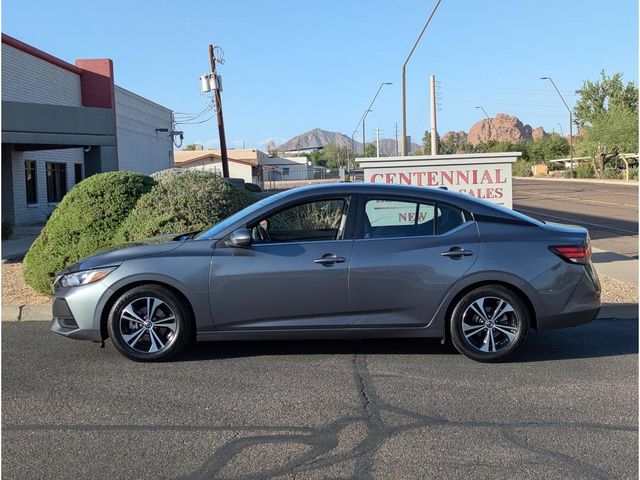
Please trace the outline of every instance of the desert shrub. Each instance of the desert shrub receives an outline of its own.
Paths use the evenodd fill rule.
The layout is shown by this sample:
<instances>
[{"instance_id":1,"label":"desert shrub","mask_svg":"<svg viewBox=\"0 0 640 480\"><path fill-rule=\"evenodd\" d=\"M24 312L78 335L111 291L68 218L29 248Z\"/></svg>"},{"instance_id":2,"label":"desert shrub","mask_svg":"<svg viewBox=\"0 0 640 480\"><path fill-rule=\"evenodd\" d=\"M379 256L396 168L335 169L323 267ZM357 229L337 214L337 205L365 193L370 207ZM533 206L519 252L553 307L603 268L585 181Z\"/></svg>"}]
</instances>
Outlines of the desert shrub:
<instances>
[{"instance_id":1,"label":"desert shrub","mask_svg":"<svg viewBox=\"0 0 640 480\"><path fill-rule=\"evenodd\" d=\"M605 179L623 179L624 177L624 171L614 167L612 168L605 168L603 172L602 178Z\"/></svg>"},{"instance_id":2,"label":"desert shrub","mask_svg":"<svg viewBox=\"0 0 640 480\"><path fill-rule=\"evenodd\" d=\"M28 285L40 292L50 292L51 281L56 272L77 261L102 249L116 244L115 235L120 225L135 205L139 197L150 191L155 182L150 176L129 172L120 171L103 173L88 177L70 190L53 212L39 236L32 245L24 260L24 278Z\"/></svg>"},{"instance_id":3,"label":"desert shrub","mask_svg":"<svg viewBox=\"0 0 640 480\"><path fill-rule=\"evenodd\" d=\"M13 223L11 221L7 220L2 220L1 229L1 236L2 240L8 239L13 233L14 227Z\"/></svg>"},{"instance_id":4,"label":"desert shrub","mask_svg":"<svg viewBox=\"0 0 640 480\"><path fill-rule=\"evenodd\" d=\"M180 175L185 173L189 171L181 168L171 168L165 169L151 174L151 176L156 182L160 182L169 181Z\"/></svg>"},{"instance_id":5,"label":"desert shrub","mask_svg":"<svg viewBox=\"0 0 640 480\"><path fill-rule=\"evenodd\" d=\"M122 242L139 240L162 234L202 230L218 222L254 202L256 198L250 193L234 186L226 180L211 172L195 171L186 171L183 173L173 174L158 182L149 193L141 197L118 231L117 239Z\"/></svg>"},{"instance_id":6,"label":"desert shrub","mask_svg":"<svg viewBox=\"0 0 640 480\"><path fill-rule=\"evenodd\" d=\"M635 167L630 167L629 170L629 179L632 180L638 180L638 168L637 166Z\"/></svg>"},{"instance_id":7,"label":"desert shrub","mask_svg":"<svg viewBox=\"0 0 640 480\"><path fill-rule=\"evenodd\" d=\"M518 160L513 164L512 168L512 172L513 176L524 177L529 177L533 176L532 167L534 162L530 162L522 160Z\"/></svg>"},{"instance_id":8,"label":"desert shrub","mask_svg":"<svg viewBox=\"0 0 640 480\"><path fill-rule=\"evenodd\" d=\"M592 164L589 162L582 162L576 166L575 171L575 178L595 178L595 173Z\"/></svg>"}]
</instances>

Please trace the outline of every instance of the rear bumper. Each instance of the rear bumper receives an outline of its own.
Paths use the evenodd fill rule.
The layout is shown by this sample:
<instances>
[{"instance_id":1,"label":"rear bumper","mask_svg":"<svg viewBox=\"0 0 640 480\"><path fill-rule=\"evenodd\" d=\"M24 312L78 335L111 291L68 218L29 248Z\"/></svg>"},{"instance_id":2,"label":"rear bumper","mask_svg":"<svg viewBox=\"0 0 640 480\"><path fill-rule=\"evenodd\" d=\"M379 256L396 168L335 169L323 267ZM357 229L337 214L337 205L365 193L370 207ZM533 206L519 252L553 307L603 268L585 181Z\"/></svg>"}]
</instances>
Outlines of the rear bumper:
<instances>
[{"instance_id":1,"label":"rear bumper","mask_svg":"<svg viewBox=\"0 0 640 480\"><path fill-rule=\"evenodd\" d=\"M539 318L537 321L537 331L545 331L562 328L575 326L591 322L593 320L597 317L600 307L598 306L597 308L575 312L561 314Z\"/></svg>"}]
</instances>

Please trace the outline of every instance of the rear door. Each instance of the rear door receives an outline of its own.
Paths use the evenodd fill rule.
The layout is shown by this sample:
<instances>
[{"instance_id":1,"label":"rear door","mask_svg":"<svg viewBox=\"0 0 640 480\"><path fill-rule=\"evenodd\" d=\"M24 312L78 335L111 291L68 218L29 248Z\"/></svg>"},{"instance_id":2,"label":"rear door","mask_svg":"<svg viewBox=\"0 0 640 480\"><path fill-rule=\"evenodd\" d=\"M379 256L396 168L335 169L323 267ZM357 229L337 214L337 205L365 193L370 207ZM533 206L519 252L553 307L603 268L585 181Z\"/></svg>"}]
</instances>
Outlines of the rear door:
<instances>
[{"instance_id":1,"label":"rear door","mask_svg":"<svg viewBox=\"0 0 640 480\"><path fill-rule=\"evenodd\" d=\"M222 240L213 253L210 283L210 301L213 318L217 329L282 329L312 327L350 326L348 307L348 269L353 242L352 227L348 222L350 197L333 197L306 200L264 217L247 226L252 232L253 243L249 248L227 247Z\"/></svg>"},{"instance_id":2,"label":"rear door","mask_svg":"<svg viewBox=\"0 0 640 480\"><path fill-rule=\"evenodd\" d=\"M360 203L350 269L350 310L353 325L377 327L388 326L424 326L430 322L449 289L467 272L476 260L480 246L477 227L470 215L454 206L415 198L388 196L366 196Z\"/></svg>"}]
</instances>

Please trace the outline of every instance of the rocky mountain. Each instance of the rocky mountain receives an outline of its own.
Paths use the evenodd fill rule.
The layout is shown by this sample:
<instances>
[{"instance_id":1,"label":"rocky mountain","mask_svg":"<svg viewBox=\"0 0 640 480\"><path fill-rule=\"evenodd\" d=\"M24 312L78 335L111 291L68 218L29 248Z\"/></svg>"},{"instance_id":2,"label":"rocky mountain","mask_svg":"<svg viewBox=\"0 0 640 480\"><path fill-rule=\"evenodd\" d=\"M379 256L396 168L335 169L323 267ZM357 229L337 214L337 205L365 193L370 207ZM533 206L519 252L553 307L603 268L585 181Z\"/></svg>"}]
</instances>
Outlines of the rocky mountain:
<instances>
[{"instance_id":1,"label":"rocky mountain","mask_svg":"<svg viewBox=\"0 0 640 480\"><path fill-rule=\"evenodd\" d=\"M336 144L339 147L348 147L351 143L351 138L341 133L337 132L326 131L318 128L316 128L301 134L277 146L277 151L282 152L320 148L332 143ZM354 141L353 147L357 150L362 148L360 143Z\"/></svg>"},{"instance_id":2,"label":"rocky mountain","mask_svg":"<svg viewBox=\"0 0 640 480\"><path fill-rule=\"evenodd\" d=\"M351 143L351 138L339 132L333 132L316 128L294 137L278 146L276 151L283 152L312 149L324 147L329 144L333 143L340 147L348 147ZM380 138L380 156L396 156L396 143L395 139L388 139ZM354 140L351 151L362 152L362 143ZM417 143L412 142L412 151L420 147ZM368 139L368 143L375 143L375 139Z\"/></svg>"},{"instance_id":3,"label":"rocky mountain","mask_svg":"<svg viewBox=\"0 0 640 480\"><path fill-rule=\"evenodd\" d=\"M468 143L474 145L481 143L485 143L490 140L501 141L506 141L514 143L524 142L535 138L539 138L547 134L542 127L534 128L527 124L523 124L517 117L508 115L503 113L498 113L494 118L488 119L484 119L474 124L470 129L467 138Z\"/></svg>"}]
</instances>

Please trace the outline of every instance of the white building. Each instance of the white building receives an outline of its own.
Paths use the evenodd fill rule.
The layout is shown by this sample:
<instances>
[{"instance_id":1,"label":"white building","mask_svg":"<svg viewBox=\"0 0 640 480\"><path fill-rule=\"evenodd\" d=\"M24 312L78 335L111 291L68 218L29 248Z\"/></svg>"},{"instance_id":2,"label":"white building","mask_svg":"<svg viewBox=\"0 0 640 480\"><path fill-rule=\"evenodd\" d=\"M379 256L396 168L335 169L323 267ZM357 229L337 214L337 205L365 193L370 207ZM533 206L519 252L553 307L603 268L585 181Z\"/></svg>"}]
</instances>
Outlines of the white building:
<instances>
[{"instance_id":1,"label":"white building","mask_svg":"<svg viewBox=\"0 0 640 480\"><path fill-rule=\"evenodd\" d=\"M173 163L172 111L114 84L113 65L111 59L79 60L71 64L2 33L2 219L18 225L43 222L70 188L87 176L104 171L125 170L149 173L171 167Z\"/></svg>"},{"instance_id":2,"label":"white building","mask_svg":"<svg viewBox=\"0 0 640 480\"><path fill-rule=\"evenodd\" d=\"M222 159L218 150L195 150L191 151L174 151L175 167L193 170L209 171L222 176ZM230 155L235 151L229 150L228 157L229 174L230 178L238 178L244 180L245 183L252 183L263 187L263 180L262 167L255 162L246 159L236 158Z\"/></svg>"}]
</instances>

